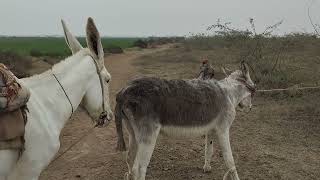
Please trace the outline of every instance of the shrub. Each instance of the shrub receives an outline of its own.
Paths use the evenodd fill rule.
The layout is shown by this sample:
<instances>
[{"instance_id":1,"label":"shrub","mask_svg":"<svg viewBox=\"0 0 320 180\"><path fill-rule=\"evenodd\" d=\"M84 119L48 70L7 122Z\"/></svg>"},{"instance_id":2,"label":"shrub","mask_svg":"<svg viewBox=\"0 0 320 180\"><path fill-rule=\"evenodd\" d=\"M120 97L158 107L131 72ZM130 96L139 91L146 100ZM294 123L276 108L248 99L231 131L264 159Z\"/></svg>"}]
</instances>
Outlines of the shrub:
<instances>
[{"instance_id":1,"label":"shrub","mask_svg":"<svg viewBox=\"0 0 320 180\"><path fill-rule=\"evenodd\" d=\"M136 40L133 44L134 47L147 48L148 47L148 43L140 39Z\"/></svg>"},{"instance_id":2,"label":"shrub","mask_svg":"<svg viewBox=\"0 0 320 180\"><path fill-rule=\"evenodd\" d=\"M30 51L30 55L34 57L38 57L43 56L43 53L40 51L35 49L31 49Z\"/></svg>"},{"instance_id":3,"label":"shrub","mask_svg":"<svg viewBox=\"0 0 320 180\"><path fill-rule=\"evenodd\" d=\"M122 48L118 46L112 46L104 48L104 52L106 53L119 54L123 53L124 52Z\"/></svg>"},{"instance_id":4,"label":"shrub","mask_svg":"<svg viewBox=\"0 0 320 180\"><path fill-rule=\"evenodd\" d=\"M31 58L27 57L24 57L12 52L7 51L5 52L0 52L0 63L2 63L6 65L18 78L23 78L29 76L30 76L29 71L32 67L32 62Z\"/></svg>"},{"instance_id":5,"label":"shrub","mask_svg":"<svg viewBox=\"0 0 320 180\"><path fill-rule=\"evenodd\" d=\"M230 50L235 49L239 52L234 62L238 62L245 61L251 68L253 80L261 87L279 87L288 85L289 80L292 80L288 68L289 64L284 62L285 57L290 48L294 45L294 38L298 38L300 37L295 35L289 36L279 37L272 35L273 31L279 27L282 23L282 21L266 27L265 30L260 33L256 31L254 19L250 18L249 23L252 29L245 29L245 30L233 28L231 27L231 23L222 23L219 19L218 22L207 29L209 33L205 33L193 35L185 40L184 44L186 49L211 50L217 48L225 48ZM311 39L315 37L303 36L303 38ZM211 34L212 30L214 34Z\"/></svg>"}]
</instances>

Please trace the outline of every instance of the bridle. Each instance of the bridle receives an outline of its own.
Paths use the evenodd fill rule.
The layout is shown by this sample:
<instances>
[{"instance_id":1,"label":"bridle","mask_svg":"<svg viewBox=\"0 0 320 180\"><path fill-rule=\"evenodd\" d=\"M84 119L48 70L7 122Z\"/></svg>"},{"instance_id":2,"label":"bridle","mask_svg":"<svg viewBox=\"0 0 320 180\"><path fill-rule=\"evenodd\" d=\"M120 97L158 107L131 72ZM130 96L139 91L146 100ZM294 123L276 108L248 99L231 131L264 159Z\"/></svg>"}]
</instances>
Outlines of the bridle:
<instances>
[{"instance_id":1,"label":"bridle","mask_svg":"<svg viewBox=\"0 0 320 180\"><path fill-rule=\"evenodd\" d=\"M99 118L96 125L95 126L95 127L100 126L102 126L104 123L104 119L107 118L108 114L108 113L105 109L105 101L104 103L105 96L103 82L103 80L101 76L101 72L103 69L103 67L102 67L99 69L98 63L91 54L90 55L94 62L96 69L99 79L102 95L102 107L103 111L100 113Z\"/></svg>"},{"instance_id":2,"label":"bridle","mask_svg":"<svg viewBox=\"0 0 320 180\"><path fill-rule=\"evenodd\" d=\"M248 84L246 80L242 78L236 78L237 81L244 85L245 85L245 86L249 91L251 95L251 98L253 98L253 95L254 97L256 91L256 87L252 86L253 85ZM248 113L252 110L251 109L250 107L249 111L245 112ZM241 104L239 103L240 108L241 108Z\"/></svg>"},{"instance_id":3,"label":"bridle","mask_svg":"<svg viewBox=\"0 0 320 180\"><path fill-rule=\"evenodd\" d=\"M253 86L247 83L247 81L242 78L236 78L236 80L240 82L244 85L245 85L245 86L250 92L252 97L255 95L256 91L256 87Z\"/></svg>"},{"instance_id":4,"label":"bridle","mask_svg":"<svg viewBox=\"0 0 320 180\"><path fill-rule=\"evenodd\" d=\"M103 67L99 68L98 63L91 54L88 54L92 59L95 65L97 74L98 74L100 84L102 95L102 107L103 111L100 113L99 118L97 121L97 125L96 123L95 127L100 126L101 126L105 123L104 120L105 119L107 118L108 114L108 113L105 108L105 100L104 102L105 96L103 82L103 80L101 76L101 72L103 69ZM66 97L67 98L72 110L71 113L70 118L74 112L74 108L72 103L64 88L54 73L52 73L52 74L56 80L63 91Z\"/></svg>"},{"instance_id":5,"label":"bridle","mask_svg":"<svg viewBox=\"0 0 320 180\"><path fill-rule=\"evenodd\" d=\"M60 86L64 93L71 107L71 113L70 118L74 112L74 108L70 99L62 85L54 73L52 73L53 76Z\"/></svg>"}]
</instances>

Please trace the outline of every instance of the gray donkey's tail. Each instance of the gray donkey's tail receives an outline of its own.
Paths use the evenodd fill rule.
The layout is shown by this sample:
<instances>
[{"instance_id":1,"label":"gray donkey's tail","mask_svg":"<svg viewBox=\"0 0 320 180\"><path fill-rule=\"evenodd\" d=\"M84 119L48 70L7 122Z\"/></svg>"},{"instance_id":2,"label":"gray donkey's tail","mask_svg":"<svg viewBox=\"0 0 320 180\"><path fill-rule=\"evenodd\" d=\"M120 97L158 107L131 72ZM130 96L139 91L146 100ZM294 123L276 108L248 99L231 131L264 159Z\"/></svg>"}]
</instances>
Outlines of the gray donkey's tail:
<instances>
[{"instance_id":1,"label":"gray donkey's tail","mask_svg":"<svg viewBox=\"0 0 320 180\"><path fill-rule=\"evenodd\" d=\"M126 151L126 147L123 135L122 121L125 117L124 113L122 109L122 103L117 101L115 109L115 119L116 129L118 137L117 145L116 150L119 151Z\"/></svg>"}]
</instances>

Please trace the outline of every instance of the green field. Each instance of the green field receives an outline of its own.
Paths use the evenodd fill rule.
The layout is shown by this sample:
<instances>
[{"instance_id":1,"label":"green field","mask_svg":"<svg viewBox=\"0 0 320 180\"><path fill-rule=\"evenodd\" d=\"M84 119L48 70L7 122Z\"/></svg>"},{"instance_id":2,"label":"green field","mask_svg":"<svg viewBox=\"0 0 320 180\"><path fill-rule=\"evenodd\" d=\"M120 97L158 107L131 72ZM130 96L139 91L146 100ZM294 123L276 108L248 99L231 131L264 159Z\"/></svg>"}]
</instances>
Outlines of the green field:
<instances>
[{"instance_id":1,"label":"green field","mask_svg":"<svg viewBox=\"0 0 320 180\"><path fill-rule=\"evenodd\" d=\"M70 52L67 46L63 37L0 37L0 51L9 51L17 53L21 55L47 56L52 56L56 57L69 55ZM106 38L102 38L102 41L104 48L114 46L118 46L122 48L128 48L133 46L133 42L139 38L118 38L108 37ZM85 38L81 37L83 38L78 38L81 43L85 48L86 46Z\"/></svg>"}]
</instances>

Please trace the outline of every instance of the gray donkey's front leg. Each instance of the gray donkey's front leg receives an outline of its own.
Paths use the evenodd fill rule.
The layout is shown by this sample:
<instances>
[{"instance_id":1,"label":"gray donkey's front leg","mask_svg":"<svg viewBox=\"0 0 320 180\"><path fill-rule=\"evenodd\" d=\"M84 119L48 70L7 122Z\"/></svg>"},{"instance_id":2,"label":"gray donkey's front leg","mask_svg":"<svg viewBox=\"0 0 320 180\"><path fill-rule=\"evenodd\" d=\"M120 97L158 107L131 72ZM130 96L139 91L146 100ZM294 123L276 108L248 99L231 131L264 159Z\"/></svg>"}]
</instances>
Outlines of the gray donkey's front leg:
<instances>
[{"instance_id":1,"label":"gray donkey's front leg","mask_svg":"<svg viewBox=\"0 0 320 180\"><path fill-rule=\"evenodd\" d=\"M205 172L210 172L211 170L211 166L210 164L212 159L213 151L213 131L210 131L206 134L205 139L205 162L203 168L204 172L207 173Z\"/></svg>"},{"instance_id":2,"label":"gray donkey's front leg","mask_svg":"<svg viewBox=\"0 0 320 180\"><path fill-rule=\"evenodd\" d=\"M235 163L233 157L231 148L230 144L229 135L229 128L224 128L226 129L221 129L217 130L217 134L219 142L223 155L224 160L226 165L228 169L227 173L225 174L224 179L230 175L231 179L234 180L239 180L239 178L236 170Z\"/></svg>"}]
</instances>

